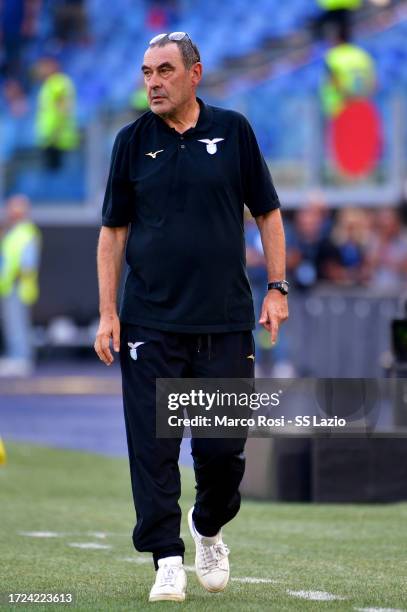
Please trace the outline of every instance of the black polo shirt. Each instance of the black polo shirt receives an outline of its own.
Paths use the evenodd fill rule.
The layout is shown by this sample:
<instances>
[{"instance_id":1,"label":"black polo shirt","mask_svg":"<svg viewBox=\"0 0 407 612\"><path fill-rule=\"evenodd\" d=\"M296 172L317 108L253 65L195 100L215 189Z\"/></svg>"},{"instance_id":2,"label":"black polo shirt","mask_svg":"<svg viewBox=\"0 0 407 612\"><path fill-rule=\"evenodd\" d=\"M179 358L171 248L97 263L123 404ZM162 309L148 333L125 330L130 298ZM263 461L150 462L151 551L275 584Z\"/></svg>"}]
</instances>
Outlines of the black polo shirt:
<instances>
[{"instance_id":1,"label":"black polo shirt","mask_svg":"<svg viewBox=\"0 0 407 612\"><path fill-rule=\"evenodd\" d=\"M108 227L131 226L126 249L126 259L129 267L120 312L120 321L167 331L202 333L249 330L255 326L252 298L245 265L244 202L254 217L280 207L270 174L248 121L239 113L206 105L199 98L200 112L196 127L180 134L152 112L148 112L119 132L114 143L110 170L103 207L103 225Z\"/></svg>"}]
</instances>

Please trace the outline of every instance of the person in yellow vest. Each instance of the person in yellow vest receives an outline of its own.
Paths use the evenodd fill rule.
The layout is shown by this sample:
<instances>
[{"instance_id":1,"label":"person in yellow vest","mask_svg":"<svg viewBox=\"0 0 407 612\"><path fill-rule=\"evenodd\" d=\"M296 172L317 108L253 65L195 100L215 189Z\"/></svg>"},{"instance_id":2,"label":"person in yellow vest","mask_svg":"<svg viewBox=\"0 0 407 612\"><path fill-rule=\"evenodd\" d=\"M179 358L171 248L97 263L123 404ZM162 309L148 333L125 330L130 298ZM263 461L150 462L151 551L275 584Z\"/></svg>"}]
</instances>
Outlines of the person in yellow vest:
<instances>
[{"instance_id":1,"label":"person in yellow vest","mask_svg":"<svg viewBox=\"0 0 407 612\"><path fill-rule=\"evenodd\" d=\"M41 245L41 235L39 229L30 219L30 202L24 195L15 195L9 199L6 205L6 230L2 237L0 248L0 292L2 309L2 332L5 354L0 361L0 376L25 376L30 374L33 368L33 349L30 310L39 296L38 273Z\"/></svg>"},{"instance_id":2,"label":"person in yellow vest","mask_svg":"<svg viewBox=\"0 0 407 612\"><path fill-rule=\"evenodd\" d=\"M140 83L132 93L130 97L130 107L137 119L140 115L149 110L149 106L147 92L144 83Z\"/></svg>"},{"instance_id":3,"label":"person in yellow vest","mask_svg":"<svg viewBox=\"0 0 407 612\"><path fill-rule=\"evenodd\" d=\"M2 439L0 436L0 465L5 465L7 461L7 457L6 450Z\"/></svg>"},{"instance_id":4,"label":"person in yellow vest","mask_svg":"<svg viewBox=\"0 0 407 612\"><path fill-rule=\"evenodd\" d=\"M334 118L340 114L350 100L360 98L369 98L374 92L376 88L376 73L374 60L368 52L360 47L350 42L347 27L342 27L333 39L332 47L327 52L324 59L327 73L320 90L323 112L330 118Z\"/></svg>"},{"instance_id":5,"label":"person in yellow vest","mask_svg":"<svg viewBox=\"0 0 407 612\"><path fill-rule=\"evenodd\" d=\"M362 7L363 0L316 0L317 3L322 10L321 14L317 18L315 24L316 36L324 39L329 37L332 33L339 30L344 27L349 28L350 26L352 14Z\"/></svg>"},{"instance_id":6,"label":"person in yellow vest","mask_svg":"<svg viewBox=\"0 0 407 612\"><path fill-rule=\"evenodd\" d=\"M36 73L42 84L38 94L36 121L36 130L38 142L44 153L45 166L56 170L62 166L64 153L77 149L79 145L79 132L75 114L76 96L75 85L69 77L61 71L58 61L51 57L45 57L38 62L36 69Z\"/></svg>"}]
</instances>

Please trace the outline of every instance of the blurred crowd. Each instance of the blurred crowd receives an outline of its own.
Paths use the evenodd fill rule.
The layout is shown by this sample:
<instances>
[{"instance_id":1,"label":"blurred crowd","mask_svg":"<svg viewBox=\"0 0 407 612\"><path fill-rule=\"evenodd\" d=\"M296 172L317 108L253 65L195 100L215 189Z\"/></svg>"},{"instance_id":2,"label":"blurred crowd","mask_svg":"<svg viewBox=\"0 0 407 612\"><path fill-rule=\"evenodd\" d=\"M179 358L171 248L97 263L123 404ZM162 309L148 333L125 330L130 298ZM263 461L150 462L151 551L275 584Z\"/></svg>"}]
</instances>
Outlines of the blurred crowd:
<instances>
[{"instance_id":1,"label":"blurred crowd","mask_svg":"<svg viewBox=\"0 0 407 612\"><path fill-rule=\"evenodd\" d=\"M365 287L384 294L387 292L395 294L407 286L407 230L403 224L399 210L390 207L374 210L348 207L339 210L334 214L318 202L314 202L295 212L291 220L287 219L285 225L287 248L287 274L293 290L306 291L322 284L333 284L340 287ZM247 222L247 263L250 276L254 285L264 288L266 280L265 265L260 241L255 222L252 220Z\"/></svg>"},{"instance_id":2,"label":"blurred crowd","mask_svg":"<svg viewBox=\"0 0 407 612\"><path fill-rule=\"evenodd\" d=\"M27 125L35 114L34 139L39 149L46 150L43 156L44 166L55 171L60 168L69 151L78 150L80 145L78 133L77 83L69 75L69 63L72 50L93 46L92 25L89 20L86 0L0 0L0 110L16 128L13 132L17 135L19 129L27 131ZM376 83L374 63L370 56L351 41L351 28L352 16L363 4L362 0L313 0L313 6L309 9L316 11L315 22L310 29L315 31L316 37L325 41L326 51L324 58L325 73L320 88L321 105L327 117L334 117L343 109L346 102L355 97L370 96L374 91ZM145 9L143 16L146 32L168 32L181 26L184 3L180 0L145 0ZM135 67L133 92L129 92L128 105L137 113L144 112L148 107L142 83L137 82L138 75ZM44 28L47 32L47 39L44 47ZM21 138L15 139L22 143Z\"/></svg>"},{"instance_id":3,"label":"blurred crowd","mask_svg":"<svg viewBox=\"0 0 407 612\"><path fill-rule=\"evenodd\" d=\"M2 77L18 80L28 87L29 76L28 72L30 67L25 64L25 52L28 46L36 41L40 33L41 11L48 13L50 36L49 45L57 48L69 43L82 43L88 41L88 31L85 4L84 0L1 0L0 5L1 63L0 61Z\"/></svg>"},{"instance_id":4,"label":"blurred crowd","mask_svg":"<svg viewBox=\"0 0 407 612\"><path fill-rule=\"evenodd\" d=\"M56 170L61 167L64 155L69 151L77 149L79 145L79 135L77 123L76 92L75 84L63 70L58 60L58 49L70 43L78 44L86 39L87 34L86 19L83 0L54 0L50 3L45 0L0 0L0 77L2 85L1 110L7 121L6 129L18 142L18 135L22 130L35 133L35 141L42 153L44 167ZM50 22L50 53L36 55L33 51L32 62L27 61L39 35L40 15L43 10L47 10ZM11 147L13 138L9 136Z\"/></svg>"},{"instance_id":5,"label":"blurred crowd","mask_svg":"<svg viewBox=\"0 0 407 612\"><path fill-rule=\"evenodd\" d=\"M69 49L92 45L85 0L0 0L0 113L4 114L8 125L8 131L16 136L15 140L21 142L17 135L23 129L33 133L35 142L42 154L43 165L47 170L57 171L62 167L70 152L78 150L80 145L76 85L60 61L60 57L69 57ZM146 1L145 25L148 30L165 30L174 28L179 16L178 0ZM148 107L143 84L137 82L138 75L135 69L135 90L129 97L129 106L137 113L144 112ZM41 27L45 14L49 32L46 48L41 43Z\"/></svg>"},{"instance_id":6,"label":"blurred crowd","mask_svg":"<svg viewBox=\"0 0 407 612\"><path fill-rule=\"evenodd\" d=\"M287 278L290 283L291 306L296 296L304 298L325 287L332 296L332 290L346 296L356 287L380 298L393 297L399 298L407 290L407 228L403 223L401 210L390 207L375 210L349 207L340 209L335 212L326 208L317 197L293 213L285 212L284 217L287 253ZM267 332L258 323L255 332L256 339L258 375L280 378L292 377L296 375L292 342L286 325L281 328L276 346L271 348ZM258 320L268 281L260 236L254 219L248 218L246 222L246 255L248 275L251 283L256 316Z\"/></svg>"}]
</instances>

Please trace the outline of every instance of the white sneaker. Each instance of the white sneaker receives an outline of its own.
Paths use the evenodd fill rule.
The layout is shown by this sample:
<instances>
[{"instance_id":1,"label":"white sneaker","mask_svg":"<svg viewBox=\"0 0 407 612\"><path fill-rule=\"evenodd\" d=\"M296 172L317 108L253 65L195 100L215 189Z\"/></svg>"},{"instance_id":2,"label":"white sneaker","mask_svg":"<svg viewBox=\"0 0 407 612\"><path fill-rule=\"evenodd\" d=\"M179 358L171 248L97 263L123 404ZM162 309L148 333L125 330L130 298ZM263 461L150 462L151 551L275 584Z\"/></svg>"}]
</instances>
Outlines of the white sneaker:
<instances>
[{"instance_id":1,"label":"white sneaker","mask_svg":"<svg viewBox=\"0 0 407 612\"><path fill-rule=\"evenodd\" d=\"M228 547L223 543L221 532L212 537L201 536L195 528L192 516L194 508L191 508L188 514L188 523L190 531L196 545L195 567L197 576L199 581L205 589L211 592L218 592L224 590L229 580L229 563L228 559L229 551Z\"/></svg>"},{"instance_id":2,"label":"white sneaker","mask_svg":"<svg viewBox=\"0 0 407 612\"><path fill-rule=\"evenodd\" d=\"M149 599L150 602L161 601L174 601L181 602L185 600L185 593L187 578L182 562L182 556L173 556L164 558L158 560L158 568L155 582L150 592Z\"/></svg>"}]
</instances>

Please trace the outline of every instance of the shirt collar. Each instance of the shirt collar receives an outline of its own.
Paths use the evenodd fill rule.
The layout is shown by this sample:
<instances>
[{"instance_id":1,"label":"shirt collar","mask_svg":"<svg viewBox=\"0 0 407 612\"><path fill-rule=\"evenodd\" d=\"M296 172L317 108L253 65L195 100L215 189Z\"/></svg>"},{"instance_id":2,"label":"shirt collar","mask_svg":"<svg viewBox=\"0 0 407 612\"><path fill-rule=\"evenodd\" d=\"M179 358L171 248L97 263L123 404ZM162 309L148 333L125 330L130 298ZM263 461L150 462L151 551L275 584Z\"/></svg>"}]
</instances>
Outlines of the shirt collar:
<instances>
[{"instance_id":1,"label":"shirt collar","mask_svg":"<svg viewBox=\"0 0 407 612\"><path fill-rule=\"evenodd\" d=\"M201 132L206 132L210 128L212 121L213 112L211 108L207 105L199 98L197 97L197 101L200 107L200 111L198 119L196 126L187 130L184 134L194 133ZM160 125L168 130L172 133L179 134L175 129L170 127L160 116L154 113L154 114Z\"/></svg>"},{"instance_id":2,"label":"shirt collar","mask_svg":"<svg viewBox=\"0 0 407 612\"><path fill-rule=\"evenodd\" d=\"M211 108L207 105L199 98L197 98L200 108L200 112L197 123L195 127L190 129L197 131L205 131L209 129L211 125L212 121L213 112Z\"/></svg>"}]
</instances>

